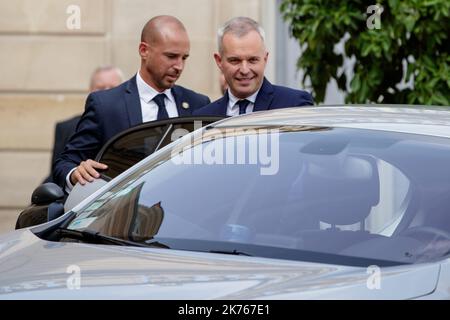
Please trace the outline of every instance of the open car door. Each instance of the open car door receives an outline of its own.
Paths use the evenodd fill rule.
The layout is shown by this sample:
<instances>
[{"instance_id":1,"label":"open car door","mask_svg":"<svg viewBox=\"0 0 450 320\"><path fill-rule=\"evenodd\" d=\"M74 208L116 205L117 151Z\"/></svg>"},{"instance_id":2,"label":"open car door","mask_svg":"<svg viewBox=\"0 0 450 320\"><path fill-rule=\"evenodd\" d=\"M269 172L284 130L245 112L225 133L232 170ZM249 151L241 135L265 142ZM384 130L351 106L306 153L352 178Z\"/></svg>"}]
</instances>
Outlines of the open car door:
<instances>
[{"instance_id":1,"label":"open car door","mask_svg":"<svg viewBox=\"0 0 450 320\"><path fill-rule=\"evenodd\" d=\"M100 178L83 186L78 184L73 188L63 205L64 192L54 183L48 183L41 185L33 192L31 205L19 214L16 224L16 229L37 225L52 220L68 211L112 179L149 155L188 133L222 119L224 117L182 117L144 123L128 129L111 138L102 148L94 160L108 165L108 169L103 171Z\"/></svg>"}]
</instances>

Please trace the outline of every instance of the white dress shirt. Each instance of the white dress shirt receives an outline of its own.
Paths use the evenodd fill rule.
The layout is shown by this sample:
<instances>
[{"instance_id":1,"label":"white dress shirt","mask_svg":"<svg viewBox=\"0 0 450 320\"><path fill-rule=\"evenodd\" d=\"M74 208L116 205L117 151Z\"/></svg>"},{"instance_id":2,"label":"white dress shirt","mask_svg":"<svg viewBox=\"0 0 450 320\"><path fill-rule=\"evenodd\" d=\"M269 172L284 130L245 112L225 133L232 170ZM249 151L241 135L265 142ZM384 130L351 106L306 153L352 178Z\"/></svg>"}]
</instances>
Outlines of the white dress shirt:
<instances>
[{"instance_id":1,"label":"white dress shirt","mask_svg":"<svg viewBox=\"0 0 450 320\"><path fill-rule=\"evenodd\" d=\"M166 96L164 100L166 108L169 118L178 117L178 112L175 100L172 94L171 89L167 89L162 92L157 91L146 83L142 78L138 71L136 77L137 87L140 99L142 115L143 122L145 122L157 120L158 109L158 105L152 100L155 96L161 93L164 93Z\"/></svg>"},{"instance_id":2,"label":"white dress shirt","mask_svg":"<svg viewBox=\"0 0 450 320\"><path fill-rule=\"evenodd\" d=\"M228 88L228 93L229 99L227 109L227 116L234 116L239 115L239 107L238 102L244 99L240 99L234 96ZM259 90L253 94L245 99L249 101L249 103L246 108L246 113L250 113L254 111L253 110L257 95L259 92Z\"/></svg>"}]
</instances>

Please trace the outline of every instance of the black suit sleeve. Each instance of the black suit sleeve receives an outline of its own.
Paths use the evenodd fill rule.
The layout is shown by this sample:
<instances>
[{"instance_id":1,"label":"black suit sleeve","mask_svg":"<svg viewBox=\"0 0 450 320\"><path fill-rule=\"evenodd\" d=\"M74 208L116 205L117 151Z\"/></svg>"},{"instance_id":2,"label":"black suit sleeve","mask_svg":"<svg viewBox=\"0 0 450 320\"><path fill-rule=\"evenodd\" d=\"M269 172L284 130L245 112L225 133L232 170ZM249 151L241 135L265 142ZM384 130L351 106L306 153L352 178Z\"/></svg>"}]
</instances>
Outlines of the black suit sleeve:
<instances>
[{"instance_id":1,"label":"black suit sleeve","mask_svg":"<svg viewBox=\"0 0 450 320\"><path fill-rule=\"evenodd\" d=\"M54 164L57 158L60 156L64 149L67 139L63 139L64 135L64 132L62 123L57 123L55 127L54 136L54 144L52 156L52 162L50 163Z\"/></svg>"},{"instance_id":2,"label":"black suit sleeve","mask_svg":"<svg viewBox=\"0 0 450 320\"><path fill-rule=\"evenodd\" d=\"M101 126L102 126L101 117L99 114L99 101L95 94L90 94L86 101L85 111L82 116L78 124L76 132L71 136L62 154L55 160L53 174L54 182L64 188L66 176L69 172L83 161L94 158L102 145Z\"/></svg>"}]
</instances>

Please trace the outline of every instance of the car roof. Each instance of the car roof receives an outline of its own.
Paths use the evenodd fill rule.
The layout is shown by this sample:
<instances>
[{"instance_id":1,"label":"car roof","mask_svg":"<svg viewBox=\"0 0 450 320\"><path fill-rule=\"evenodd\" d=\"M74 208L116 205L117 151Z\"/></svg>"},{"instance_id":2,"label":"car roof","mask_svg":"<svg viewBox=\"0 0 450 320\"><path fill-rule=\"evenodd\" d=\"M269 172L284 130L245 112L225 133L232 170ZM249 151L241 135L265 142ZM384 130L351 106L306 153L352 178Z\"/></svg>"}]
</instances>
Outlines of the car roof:
<instances>
[{"instance_id":1,"label":"car roof","mask_svg":"<svg viewBox=\"0 0 450 320\"><path fill-rule=\"evenodd\" d=\"M277 109L261 112L256 112L249 114L225 119L216 123L212 126L216 128L241 127L252 126L306 126L337 127L367 129L428 135L450 138L450 108L427 106L395 105L375 105L328 105L309 107L301 107Z\"/></svg>"}]
</instances>

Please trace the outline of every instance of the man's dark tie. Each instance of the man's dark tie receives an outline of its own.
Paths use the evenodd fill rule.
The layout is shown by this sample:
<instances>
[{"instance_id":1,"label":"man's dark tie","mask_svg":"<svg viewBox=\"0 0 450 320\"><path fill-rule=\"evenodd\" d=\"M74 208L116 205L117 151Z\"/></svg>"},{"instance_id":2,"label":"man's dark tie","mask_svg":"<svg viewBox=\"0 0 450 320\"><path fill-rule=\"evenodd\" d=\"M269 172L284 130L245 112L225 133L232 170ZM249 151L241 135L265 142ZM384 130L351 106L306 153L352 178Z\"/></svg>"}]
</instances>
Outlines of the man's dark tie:
<instances>
[{"instance_id":1,"label":"man's dark tie","mask_svg":"<svg viewBox=\"0 0 450 320\"><path fill-rule=\"evenodd\" d=\"M153 98L153 101L158 105L158 109L157 120L159 120L168 119L169 117L166 109L164 100L166 96L163 92L162 94L159 94Z\"/></svg>"},{"instance_id":2,"label":"man's dark tie","mask_svg":"<svg viewBox=\"0 0 450 320\"><path fill-rule=\"evenodd\" d=\"M250 102L249 100L245 99L241 100L238 101L239 108L239 112L240 116L241 114L245 114L246 113L246 109L248 105Z\"/></svg>"}]
</instances>

